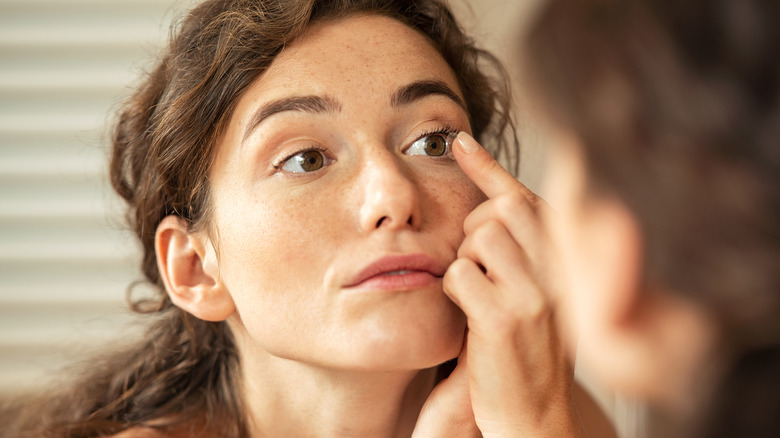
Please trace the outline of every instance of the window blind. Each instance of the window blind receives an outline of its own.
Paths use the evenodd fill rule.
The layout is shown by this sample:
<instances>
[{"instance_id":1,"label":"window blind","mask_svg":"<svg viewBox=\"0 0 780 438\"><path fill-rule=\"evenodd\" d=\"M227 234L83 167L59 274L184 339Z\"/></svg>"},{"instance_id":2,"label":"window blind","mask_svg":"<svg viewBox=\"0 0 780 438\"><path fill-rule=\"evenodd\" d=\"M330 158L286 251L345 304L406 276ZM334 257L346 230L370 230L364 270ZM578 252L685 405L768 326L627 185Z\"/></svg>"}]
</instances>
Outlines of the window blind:
<instances>
[{"instance_id":1,"label":"window blind","mask_svg":"<svg viewBox=\"0 0 780 438\"><path fill-rule=\"evenodd\" d=\"M96 346L128 340L138 331L123 300L129 283L140 278L136 243L125 229L121 202L110 191L106 175L110 113L129 92L129 88L167 37L171 18L190 3L186 1L138 0L0 0L0 394L11 394L41 386L65 364L90 356Z\"/></svg>"}]
</instances>

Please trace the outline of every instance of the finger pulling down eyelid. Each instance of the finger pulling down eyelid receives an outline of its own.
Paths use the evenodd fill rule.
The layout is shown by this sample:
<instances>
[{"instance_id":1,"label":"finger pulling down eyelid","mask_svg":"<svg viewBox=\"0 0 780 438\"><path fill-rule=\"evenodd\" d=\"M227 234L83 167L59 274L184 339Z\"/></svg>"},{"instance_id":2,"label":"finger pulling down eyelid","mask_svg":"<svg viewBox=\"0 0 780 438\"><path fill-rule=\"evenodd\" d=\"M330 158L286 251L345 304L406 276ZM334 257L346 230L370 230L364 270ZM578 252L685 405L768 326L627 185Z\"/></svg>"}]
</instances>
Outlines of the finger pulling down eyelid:
<instances>
[{"instance_id":1,"label":"finger pulling down eyelid","mask_svg":"<svg viewBox=\"0 0 780 438\"><path fill-rule=\"evenodd\" d=\"M487 200L474 209L466 218L464 222L464 232L469 235L478 227L485 222L491 220L496 220L510 227L519 221L530 222L536 225L539 220L538 216L533 207L524 197L518 194L517 196L513 196L509 195Z\"/></svg>"}]
</instances>

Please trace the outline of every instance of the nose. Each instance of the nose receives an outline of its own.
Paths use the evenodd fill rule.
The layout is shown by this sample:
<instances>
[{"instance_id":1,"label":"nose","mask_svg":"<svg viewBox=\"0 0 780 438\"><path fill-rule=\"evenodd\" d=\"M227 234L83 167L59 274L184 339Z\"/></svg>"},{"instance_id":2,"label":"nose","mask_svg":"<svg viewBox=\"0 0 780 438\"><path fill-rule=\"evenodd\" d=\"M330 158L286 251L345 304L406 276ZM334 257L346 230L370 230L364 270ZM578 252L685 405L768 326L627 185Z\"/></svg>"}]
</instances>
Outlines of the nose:
<instances>
[{"instance_id":1,"label":"nose","mask_svg":"<svg viewBox=\"0 0 780 438\"><path fill-rule=\"evenodd\" d=\"M376 159L366 163L362 171L363 175L360 179L362 184L363 202L360 209L360 224L361 230L367 233L377 229L396 230L405 228L414 229L420 228L421 216L419 193L417 185L400 162L389 153L385 153L381 159Z\"/></svg>"}]
</instances>

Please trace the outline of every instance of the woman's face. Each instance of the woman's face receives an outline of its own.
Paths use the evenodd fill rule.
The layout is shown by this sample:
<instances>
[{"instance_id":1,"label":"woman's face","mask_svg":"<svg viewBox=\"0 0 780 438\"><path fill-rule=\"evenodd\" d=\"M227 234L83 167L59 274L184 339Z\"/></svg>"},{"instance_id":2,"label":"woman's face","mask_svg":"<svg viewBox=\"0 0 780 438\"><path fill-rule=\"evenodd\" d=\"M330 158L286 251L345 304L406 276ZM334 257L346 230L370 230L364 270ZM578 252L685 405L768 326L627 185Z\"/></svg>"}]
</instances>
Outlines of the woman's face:
<instances>
[{"instance_id":1,"label":"woman's face","mask_svg":"<svg viewBox=\"0 0 780 438\"><path fill-rule=\"evenodd\" d=\"M391 18L361 15L318 26L283 50L270 67L243 95L218 146L217 157L210 175L213 209L213 244L218 254L220 278L233 298L238 313L230 321L242 331L254 360L269 355L330 367L368 369L421 369L458 355L465 326L464 315L443 295L441 278L461 243L463 218L484 198L443 147L447 131L471 131L456 77L439 53L422 35Z\"/></svg>"}]
</instances>

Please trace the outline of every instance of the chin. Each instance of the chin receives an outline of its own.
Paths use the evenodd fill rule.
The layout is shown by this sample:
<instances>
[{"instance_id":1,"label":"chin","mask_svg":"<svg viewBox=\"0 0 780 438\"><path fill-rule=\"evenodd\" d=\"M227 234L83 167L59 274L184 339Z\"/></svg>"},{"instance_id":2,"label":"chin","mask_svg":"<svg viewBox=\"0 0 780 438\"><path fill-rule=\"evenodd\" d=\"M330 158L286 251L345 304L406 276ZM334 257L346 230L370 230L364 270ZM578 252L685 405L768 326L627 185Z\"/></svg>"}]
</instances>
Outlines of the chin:
<instances>
[{"instance_id":1,"label":"chin","mask_svg":"<svg viewBox=\"0 0 780 438\"><path fill-rule=\"evenodd\" d=\"M365 370L386 371L409 370L418 370L430 368L457 357L461 353L465 332L465 317L459 312L437 324L430 324L435 321L429 320L422 324L416 323L399 330L397 325L381 332L381 336L369 337L365 338L354 346L356 350L352 352L354 363Z\"/></svg>"}]
</instances>

